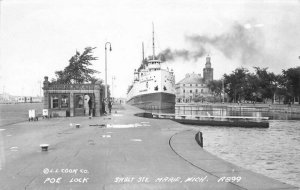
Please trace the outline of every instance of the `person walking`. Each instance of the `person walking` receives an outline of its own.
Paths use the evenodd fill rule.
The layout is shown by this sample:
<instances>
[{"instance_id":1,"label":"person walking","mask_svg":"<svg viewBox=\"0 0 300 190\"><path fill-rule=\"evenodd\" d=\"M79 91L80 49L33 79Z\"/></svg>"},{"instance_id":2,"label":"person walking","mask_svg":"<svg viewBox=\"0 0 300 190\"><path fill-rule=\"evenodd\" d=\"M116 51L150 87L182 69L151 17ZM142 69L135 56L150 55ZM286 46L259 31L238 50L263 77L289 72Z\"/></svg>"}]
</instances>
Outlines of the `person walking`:
<instances>
[{"instance_id":1,"label":"person walking","mask_svg":"<svg viewBox=\"0 0 300 190\"><path fill-rule=\"evenodd\" d=\"M102 103L101 108L102 106L102 112L103 114L107 114L105 108L106 104L105 106L105 100L103 98L101 105Z\"/></svg>"},{"instance_id":2,"label":"person walking","mask_svg":"<svg viewBox=\"0 0 300 190\"><path fill-rule=\"evenodd\" d=\"M105 98L105 113L107 114L109 109L108 108L108 98Z\"/></svg>"},{"instance_id":3,"label":"person walking","mask_svg":"<svg viewBox=\"0 0 300 190\"><path fill-rule=\"evenodd\" d=\"M112 105L112 101L110 100L109 99L108 104L109 113L111 113Z\"/></svg>"},{"instance_id":4,"label":"person walking","mask_svg":"<svg viewBox=\"0 0 300 190\"><path fill-rule=\"evenodd\" d=\"M93 115L93 103L91 99L91 97L88 102L89 108L89 117L92 117Z\"/></svg>"}]
</instances>

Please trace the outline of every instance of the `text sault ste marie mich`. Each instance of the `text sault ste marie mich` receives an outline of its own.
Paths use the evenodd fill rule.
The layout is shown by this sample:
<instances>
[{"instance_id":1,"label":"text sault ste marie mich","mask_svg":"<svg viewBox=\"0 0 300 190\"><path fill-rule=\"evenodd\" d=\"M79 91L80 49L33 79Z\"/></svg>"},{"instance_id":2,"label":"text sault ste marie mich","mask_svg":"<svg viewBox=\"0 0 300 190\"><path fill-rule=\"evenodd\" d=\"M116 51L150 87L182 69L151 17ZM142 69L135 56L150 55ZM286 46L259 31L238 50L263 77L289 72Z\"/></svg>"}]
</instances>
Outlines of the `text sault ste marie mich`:
<instances>
[{"instance_id":1,"label":"text sault ste marie mich","mask_svg":"<svg viewBox=\"0 0 300 190\"><path fill-rule=\"evenodd\" d=\"M152 178L146 177L116 177L114 180L115 183L152 183L150 182L159 183L202 183L207 182L209 181L207 176L202 176L204 177L189 177L185 178L177 177L159 177L151 179ZM242 177L238 176L234 176L230 177L219 177L217 180L218 183L223 182L227 183L231 182L235 182L237 183L241 181Z\"/></svg>"}]
</instances>

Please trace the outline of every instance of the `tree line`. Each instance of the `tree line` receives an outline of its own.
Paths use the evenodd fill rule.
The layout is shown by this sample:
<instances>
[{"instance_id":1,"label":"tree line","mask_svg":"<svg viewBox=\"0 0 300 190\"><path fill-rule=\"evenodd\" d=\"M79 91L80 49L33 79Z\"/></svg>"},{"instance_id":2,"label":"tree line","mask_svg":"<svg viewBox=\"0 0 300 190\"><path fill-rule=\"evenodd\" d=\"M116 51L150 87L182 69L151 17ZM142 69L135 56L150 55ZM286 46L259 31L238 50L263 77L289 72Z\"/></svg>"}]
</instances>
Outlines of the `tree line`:
<instances>
[{"instance_id":1,"label":"tree line","mask_svg":"<svg viewBox=\"0 0 300 190\"><path fill-rule=\"evenodd\" d=\"M227 102L242 102L246 101L255 102L261 102L272 101L272 102L276 101L280 103L286 103L299 102L300 94L300 67L290 68L286 70L282 70L282 73L278 74L274 74L273 72L269 72L267 68L254 67L255 70L253 74L247 69L242 67L236 69L230 74L224 74L223 79L211 81L208 85L208 87L215 97L218 97L221 102L222 100L223 89L226 96Z\"/></svg>"}]
</instances>

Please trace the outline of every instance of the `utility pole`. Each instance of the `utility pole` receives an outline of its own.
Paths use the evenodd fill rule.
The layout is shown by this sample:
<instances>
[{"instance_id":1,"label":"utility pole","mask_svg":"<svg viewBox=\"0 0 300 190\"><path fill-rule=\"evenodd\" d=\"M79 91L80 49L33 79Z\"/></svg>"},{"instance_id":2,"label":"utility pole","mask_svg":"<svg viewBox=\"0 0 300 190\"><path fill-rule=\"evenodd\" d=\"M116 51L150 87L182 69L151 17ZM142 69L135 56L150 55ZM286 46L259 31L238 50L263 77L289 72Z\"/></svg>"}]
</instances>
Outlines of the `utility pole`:
<instances>
[{"instance_id":1,"label":"utility pole","mask_svg":"<svg viewBox=\"0 0 300 190\"><path fill-rule=\"evenodd\" d=\"M2 10L1 3L2 5L2 0L0 0L0 44L3 44L2 43L2 34L1 36L2 30L2 25L1 27L2 21L1 22L2 19L2 12L1 8ZM2 50L1 45L0 46L0 64L1 64Z\"/></svg>"}]
</instances>

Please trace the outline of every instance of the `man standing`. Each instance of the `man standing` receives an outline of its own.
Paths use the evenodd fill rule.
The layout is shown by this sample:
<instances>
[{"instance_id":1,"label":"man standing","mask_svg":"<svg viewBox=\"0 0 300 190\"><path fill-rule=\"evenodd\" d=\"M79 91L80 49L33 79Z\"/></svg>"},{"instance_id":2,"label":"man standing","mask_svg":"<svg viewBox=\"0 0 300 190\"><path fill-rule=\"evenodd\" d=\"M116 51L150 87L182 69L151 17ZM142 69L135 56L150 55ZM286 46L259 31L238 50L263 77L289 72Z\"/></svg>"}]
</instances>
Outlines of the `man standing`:
<instances>
[{"instance_id":1,"label":"man standing","mask_svg":"<svg viewBox=\"0 0 300 190\"><path fill-rule=\"evenodd\" d=\"M91 97L88 102L89 108L89 115L90 117L93 116L93 103L91 99Z\"/></svg>"},{"instance_id":2,"label":"man standing","mask_svg":"<svg viewBox=\"0 0 300 190\"><path fill-rule=\"evenodd\" d=\"M105 114L106 114L106 110L105 109L106 105L105 104L105 100L103 98L102 102L102 106L101 104L102 109L102 113Z\"/></svg>"},{"instance_id":3,"label":"man standing","mask_svg":"<svg viewBox=\"0 0 300 190\"><path fill-rule=\"evenodd\" d=\"M109 113L111 113L112 105L112 103L111 98L108 102L108 105Z\"/></svg>"}]
</instances>

